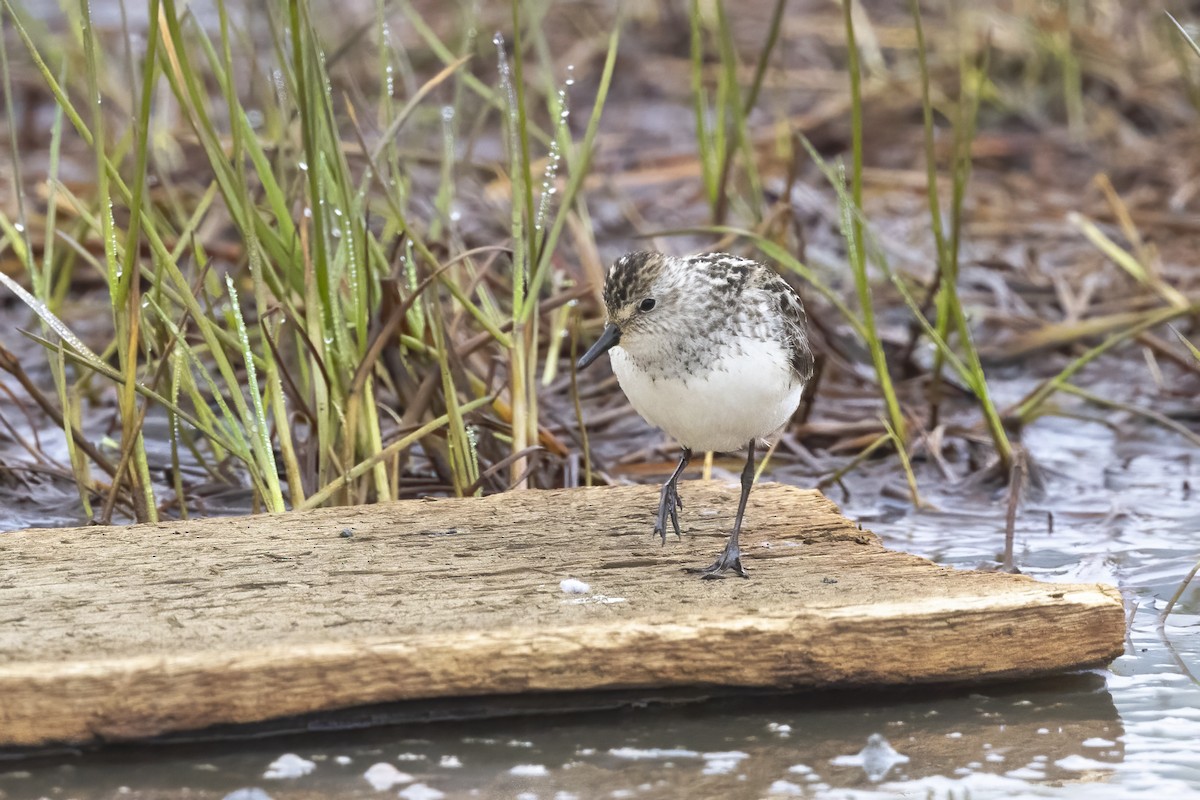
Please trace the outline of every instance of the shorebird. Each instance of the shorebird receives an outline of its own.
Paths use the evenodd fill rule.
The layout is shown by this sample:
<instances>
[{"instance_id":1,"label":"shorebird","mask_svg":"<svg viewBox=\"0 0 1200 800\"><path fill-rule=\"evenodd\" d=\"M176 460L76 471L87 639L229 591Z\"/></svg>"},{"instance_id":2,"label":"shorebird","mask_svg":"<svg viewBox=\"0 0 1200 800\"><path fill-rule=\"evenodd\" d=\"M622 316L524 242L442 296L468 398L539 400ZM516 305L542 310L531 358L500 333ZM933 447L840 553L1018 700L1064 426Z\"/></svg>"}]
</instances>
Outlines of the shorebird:
<instances>
[{"instance_id":1,"label":"shorebird","mask_svg":"<svg viewBox=\"0 0 1200 800\"><path fill-rule=\"evenodd\" d=\"M725 548L711 566L692 570L712 579L730 572L748 578L740 560L739 535L754 476L756 444L784 427L798 406L805 386L812 376L814 362L807 335L806 314L800 297L772 268L756 261L720 252L678 258L655 252L633 252L618 259L607 272L603 294L608 317L602 334L576 365L581 370L608 351L614 373L633 407L646 420L679 441L683 453L676 469L662 487L654 530L665 541L668 522L680 536L679 514L683 506L676 483L695 452L748 449L736 518Z\"/></svg>"}]
</instances>

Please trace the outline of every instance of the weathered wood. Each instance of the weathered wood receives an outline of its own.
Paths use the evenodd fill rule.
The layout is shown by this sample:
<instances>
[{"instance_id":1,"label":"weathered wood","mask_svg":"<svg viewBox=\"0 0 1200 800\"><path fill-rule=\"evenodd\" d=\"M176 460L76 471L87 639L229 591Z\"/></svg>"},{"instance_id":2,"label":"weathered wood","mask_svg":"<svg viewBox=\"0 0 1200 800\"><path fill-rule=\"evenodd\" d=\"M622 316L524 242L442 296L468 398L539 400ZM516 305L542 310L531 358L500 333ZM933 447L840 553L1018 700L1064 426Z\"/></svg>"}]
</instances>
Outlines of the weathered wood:
<instances>
[{"instance_id":1,"label":"weathered wood","mask_svg":"<svg viewBox=\"0 0 1200 800\"><path fill-rule=\"evenodd\" d=\"M111 740L406 699L533 692L697 686L800 687L997 679L1041 674L1104 663L1122 652L1124 621L1120 596L1109 586L1043 584L1020 576L954 570L883 548L874 534L858 529L816 492L767 484L752 492L744 537L744 560L753 580L700 581L679 568L708 563L722 544L736 503L736 487L691 481L683 486L685 536L661 546L649 533L658 490L642 486L513 493L481 499L419 501L291 514L106 528L40 529L0 535L0 746ZM567 595L558 584L570 576L591 584L589 595Z\"/></svg>"}]
</instances>

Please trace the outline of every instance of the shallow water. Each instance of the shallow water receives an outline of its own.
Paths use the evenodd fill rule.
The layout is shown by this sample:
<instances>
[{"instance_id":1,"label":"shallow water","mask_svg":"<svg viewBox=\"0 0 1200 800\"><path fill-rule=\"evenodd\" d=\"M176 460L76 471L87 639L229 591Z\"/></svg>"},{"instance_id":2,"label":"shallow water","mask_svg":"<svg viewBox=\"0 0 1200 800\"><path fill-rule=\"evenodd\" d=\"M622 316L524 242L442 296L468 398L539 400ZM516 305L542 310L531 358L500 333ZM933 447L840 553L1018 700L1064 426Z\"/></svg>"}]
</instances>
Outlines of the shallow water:
<instances>
[{"instance_id":1,"label":"shallow water","mask_svg":"<svg viewBox=\"0 0 1200 800\"><path fill-rule=\"evenodd\" d=\"M1017 519L1016 550L1022 571L1049 581L1111 581L1123 587L1132 618L1127 653L1106 669L1035 683L894 693L814 693L785 696L728 697L691 705L664 704L582 714L401 726L210 744L112 748L96 752L0 762L0 798L71 798L188 797L254 800L307 797L498 798L816 797L847 798L935 797L1200 798L1200 592L1189 590L1161 633L1157 615L1197 556L1200 509L1190 487L1200 485L1200 469L1187 442L1154 428L1131 428L1120 434L1104 424L1046 417L1028 430L1024 439L1048 480L1042 497L1028 503ZM1003 500L967 502L956 489L926 485L924 499L939 509L914 512L905 502L880 502L865 474L852 483L846 512L883 536L888 544L964 568L995 564L1002 545Z\"/></svg>"},{"instance_id":2,"label":"shallow water","mask_svg":"<svg viewBox=\"0 0 1200 800\"><path fill-rule=\"evenodd\" d=\"M1200 798L1200 589L1191 588L1161 634L1156 615L1200 554L1200 473L1194 447L1162 430L1049 417L1032 425L1023 438L1048 479L1044 496L1028 502L1017 520L1016 560L1025 573L1047 580L1113 582L1124 588L1131 620L1127 653L1108 669L1043 682L972 689L727 698L690 706L656 705L619 711L474 722L414 724L369 730L197 745L130 747L0 762L0 798L209 798L396 797L581 798L937 797ZM914 512L908 502L880 500L880 483L896 479L894 462L849 479L850 498L832 497L892 546L964 568L995 565L1002 547L1004 502L921 480L922 497L939 509ZM0 507L0 529L79 523L74 486L39 473L10 471ZM689 125L690 106L665 104L646 114L640 92L621 85L637 102L605 112L614 127L669 151ZM207 499L207 513L244 511L249 493L234 488ZM379 791L363 776L379 762L412 777ZM816 258L840 246L835 225L818 227L808 245ZM892 213L905 222L887 230L895 241L926 232L906 207ZM167 463L161 419L150 418L147 432L157 464ZM97 410L87 436L98 441L111 423ZM44 431L49 456L65 461L61 438ZM0 443L4 463L16 463L21 450L7 439ZM22 414L4 409L22 436L34 435ZM832 207L827 195L814 195L797 206ZM192 4L190 14L211 22L209 3ZM876 746L860 755L873 735L883 736L895 753ZM33 328L23 311L8 311L18 327ZM1009 402L1030 387L1007 385ZM103 302L92 311L97 322L108 318ZM681 227L670 212L659 227ZM98 22L116 27L120 17L101 17ZM933 263L920 252L910 261Z\"/></svg>"}]
</instances>

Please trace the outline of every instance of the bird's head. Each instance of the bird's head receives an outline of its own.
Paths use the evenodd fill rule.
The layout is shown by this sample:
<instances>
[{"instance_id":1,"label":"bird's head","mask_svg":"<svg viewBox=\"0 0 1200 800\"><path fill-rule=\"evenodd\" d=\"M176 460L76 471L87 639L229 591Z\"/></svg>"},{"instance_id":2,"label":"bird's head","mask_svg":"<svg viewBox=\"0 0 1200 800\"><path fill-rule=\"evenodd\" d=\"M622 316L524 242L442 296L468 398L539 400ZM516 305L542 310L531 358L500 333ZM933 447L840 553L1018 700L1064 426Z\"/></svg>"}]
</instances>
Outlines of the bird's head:
<instances>
[{"instance_id":1,"label":"bird's head","mask_svg":"<svg viewBox=\"0 0 1200 800\"><path fill-rule=\"evenodd\" d=\"M600 337L578 362L578 370L587 367L603 353L620 343L625 349L636 349L639 341L646 337L651 337L665 329L663 321L670 309L682 304L685 294L677 279L678 270L672 269L674 259L657 252L634 252L617 259L607 272L603 294L607 313L606 325Z\"/></svg>"}]
</instances>

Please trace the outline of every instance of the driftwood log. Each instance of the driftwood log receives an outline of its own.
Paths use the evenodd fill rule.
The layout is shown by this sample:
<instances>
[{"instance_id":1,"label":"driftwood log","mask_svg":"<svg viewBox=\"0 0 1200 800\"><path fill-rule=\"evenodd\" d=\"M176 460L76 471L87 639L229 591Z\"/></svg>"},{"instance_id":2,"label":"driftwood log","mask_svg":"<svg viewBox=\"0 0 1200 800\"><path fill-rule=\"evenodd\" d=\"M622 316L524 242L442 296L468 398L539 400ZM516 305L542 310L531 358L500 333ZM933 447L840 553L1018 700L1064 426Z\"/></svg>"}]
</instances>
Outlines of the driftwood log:
<instances>
[{"instance_id":1,"label":"driftwood log","mask_svg":"<svg viewBox=\"0 0 1200 800\"><path fill-rule=\"evenodd\" d=\"M1123 651L1124 616L1120 595L1110 586L1045 584L1022 576L954 570L883 548L876 536L855 526L819 493L766 483L752 492L743 537L744 562L753 579L699 580L680 568L707 564L722 546L737 502L735 486L690 481L682 486L684 536L661 545L649 532L658 489L642 486L510 493L481 499L414 501L290 514L128 526L30 530L0 534L0 747L130 739L396 701L530 693L706 687L813 687L991 680L1034 676L1106 663ZM589 592L571 595L560 584L569 577L588 583Z\"/></svg>"}]
</instances>

